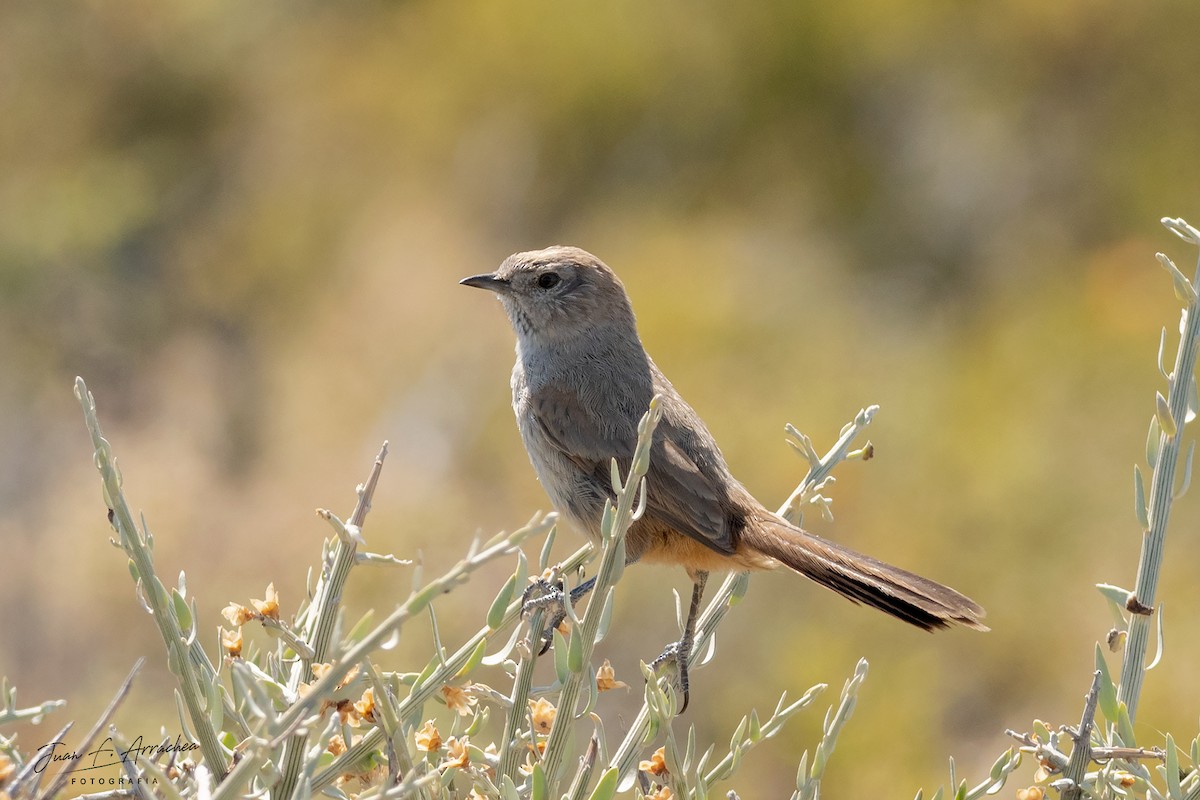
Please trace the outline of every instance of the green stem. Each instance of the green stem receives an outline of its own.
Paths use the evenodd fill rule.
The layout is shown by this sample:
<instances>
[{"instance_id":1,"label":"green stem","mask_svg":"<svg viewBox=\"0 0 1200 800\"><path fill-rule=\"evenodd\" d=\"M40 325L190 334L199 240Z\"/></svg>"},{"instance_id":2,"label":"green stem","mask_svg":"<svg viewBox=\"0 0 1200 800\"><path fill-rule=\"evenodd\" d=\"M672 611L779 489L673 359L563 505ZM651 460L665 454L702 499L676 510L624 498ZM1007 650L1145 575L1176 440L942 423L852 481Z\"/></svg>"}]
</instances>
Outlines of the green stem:
<instances>
[{"instance_id":1,"label":"green stem","mask_svg":"<svg viewBox=\"0 0 1200 800\"><path fill-rule=\"evenodd\" d=\"M533 673L539 657L540 642L538 635L544 623L544 610L539 607L532 612L529 621L530 654L518 662L509 711L505 719L505 724L499 759L499 776L506 776L518 784L518 770L521 752L518 733L524 721L528 718L527 705L532 685Z\"/></svg>"},{"instance_id":2,"label":"green stem","mask_svg":"<svg viewBox=\"0 0 1200 800\"><path fill-rule=\"evenodd\" d=\"M343 591L352 568L356 564L357 544L355 538L344 534L334 541L332 556L318 582L302 633L310 648L307 652L299 652L289 677L288 689L294 693L309 675L313 663L323 663L328 660L330 644L337 620ZM307 736L298 734L287 741L280 765L282 776L273 796L277 798L291 798L303 767ZM389 445L385 440L373 465L367 483L359 490L357 503L349 522L357 530L364 524Z\"/></svg>"},{"instance_id":3,"label":"green stem","mask_svg":"<svg viewBox=\"0 0 1200 800\"><path fill-rule=\"evenodd\" d=\"M612 588L620 578L625 565L624 537L630 526L644 511L645 485L643 479L648 470L654 430L664 413L657 395L638 425L639 439L624 485L619 484L615 462L612 469L616 506L606 503L601 527L602 557L591 599L581 623L571 631L568 651L577 662L570 665L570 672L560 692L558 712L547 743L543 765L552 794L557 794L558 777L572 740L578 702L585 682L596 680L591 665L591 658L604 609L610 599ZM635 510L634 503L640 496L643 507Z\"/></svg>"},{"instance_id":4,"label":"green stem","mask_svg":"<svg viewBox=\"0 0 1200 800\"><path fill-rule=\"evenodd\" d=\"M221 697L214 683L201 683L211 676L198 674L190 636L181 631L174 604L155 572L150 539L143 536L136 525L122 491L120 474L112 455L110 443L102 436L94 399L82 378L76 377L75 394L82 407L94 447L94 461L101 475L104 496L120 538L120 544L129 557L146 602L168 651L168 664L178 680L180 691L205 761L219 781L226 775L229 761L221 745L209 711L209 701ZM196 622L193 618L191 625L194 632Z\"/></svg>"},{"instance_id":5,"label":"green stem","mask_svg":"<svg viewBox=\"0 0 1200 800\"><path fill-rule=\"evenodd\" d=\"M1172 425L1162 426L1151 486L1148 514L1149 530L1144 532L1140 561L1131 606L1143 609L1154 609L1167 528L1175 487L1175 477L1197 355L1197 340L1200 335L1200 310L1193 291L1191 300L1185 309L1180 343L1173 370L1169 378L1168 406ZM1146 670L1145 660L1151 629L1152 613L1131 613L1118 691L1118 701L1126 705L1131 722L1135 720L1140 693ZM1178 233L1180 228L1188 232L1193 244L1200 245L1200 233L1179 220L1163 222ZM1192 285L1200 285L1200 260L1198 260L1196 277Z\"/></svg>"},{"instance_id":6,"label":"green stem","mask_svg":"<svg viewBox=\"0 0 1200 800\"><path fill-rule=\"evenodd\" d=\"M418 709L466 665L482 641L516 623L522 612L522 602L519 597L510 603L502 620L495 629L486 627L479 631L425 680L413 686L408 696L398 704L398 714L402 721ZM313 791L320 791L331 784L351 767L381 745L384 734L380 728L373 728L313 778ZM511 535L509 541L518 542L528 537L545 533L553 526L556 516L549 514L539 522L535 519L527 526ZM563 563L563 574L572 572L592 557L593 547L589 542Z\"/></svg>"}]
</instances>

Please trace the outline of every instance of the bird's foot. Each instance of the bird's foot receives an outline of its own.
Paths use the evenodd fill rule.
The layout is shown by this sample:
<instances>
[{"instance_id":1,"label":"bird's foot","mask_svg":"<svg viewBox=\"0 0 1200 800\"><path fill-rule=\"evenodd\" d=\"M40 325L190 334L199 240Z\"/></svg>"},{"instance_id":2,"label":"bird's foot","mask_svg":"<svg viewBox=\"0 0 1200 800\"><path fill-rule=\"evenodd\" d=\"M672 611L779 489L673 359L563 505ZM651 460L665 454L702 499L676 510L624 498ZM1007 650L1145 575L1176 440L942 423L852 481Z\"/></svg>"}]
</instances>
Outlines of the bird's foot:
<instances>
[{"instance_id":1,"label":"bird's foot","mask_svg":"<svg viewBox=\"0 0 1200 800\"><path fill-rule=\"evenodd\" d=\"M552 581L545 577L538 577L530 582L522 594L522 614L527 615L538 609L555 608L564 608L566 597L561 580Z\"/></svg>"},{"instance_id":2,"label":"bird's foot","mask_svg":"<svg viewBox=\"0 0 1200 800\"><path fill-rule=\"evenodd\" d=\"M688 661L692 651L693 642L690 637L684 637L678 641L667 645L659 656L649 665L655 670L664 663L674 662L678 671L678 679L679 687L683 697L683 701L678 713L682 714L687 709L689 702L689 684Z\"/></svg>"},{"instance_id":3,"label":"bird's foot","mask_svg":"<svg viewBox=\"0 0 1200 800\"><path fill-rule=\"evenodd\" d=\"M567 599L561 581L555 582L540 577L529 584L522 596L522 615L526 616L537 610L547 610L551 612L549 622L540 631L534 632L541 643L538 655L544 655L552 644L554 630L559 627L567 615L566 606Z\"/></svg>"}]
</instances>

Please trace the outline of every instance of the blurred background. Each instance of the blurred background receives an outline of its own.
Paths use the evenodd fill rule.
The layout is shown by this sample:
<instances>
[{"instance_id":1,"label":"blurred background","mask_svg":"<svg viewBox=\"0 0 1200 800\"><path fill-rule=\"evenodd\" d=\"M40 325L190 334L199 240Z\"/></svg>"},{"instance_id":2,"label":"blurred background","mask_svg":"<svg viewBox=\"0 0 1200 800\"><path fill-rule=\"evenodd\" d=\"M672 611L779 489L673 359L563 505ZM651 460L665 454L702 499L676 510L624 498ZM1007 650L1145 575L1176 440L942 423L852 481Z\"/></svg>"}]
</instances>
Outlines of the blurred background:
<instances>
[{"instance_id":1,"label":"blurred background","mask_svg":"<svg viewBox=\"0 0 1200 800\"><path fill-rule=\"evenodd\" d=\"M986 605L993 632L925 635L783 573L759 576L721 634L715 662L694 674L690 711L704 741L726 742L739 716L825 680L832 691L748 759L735 786L747 797L785 796L802 749L816 743L824 709L862 655L872 669L825 786L829 797L907 797L945 782L948 756L973 783L1008 744L1003 729L1076 722L1110 616L1093 583L1133 584L1140 540L1130 482L1161 381L1154 359L1162 326L1172 355L1179 304L1153 254L1164 249L1190 274L1195 255L1158 225L1164 214L1200 222L1197 4L1089 2L652 3L467 2L17 2L0 5L0 536L0 670L19 687L22 706L61 695L70 706L21 737L33 749L69 718L90 725L139 654L150 659L117 721L131 733L179 730L161 643L138 603L108 525L72 378L86 377L123 470L127 495L151 526L163 578L183 569L214 647L220 608L278 586L284 609L294 609L329 528L311 513L320 505L345 516L382 440L393 446L365 533L371 549L424 559L430 576L459 559L472 535L517 527L547 505L517 436L507 393L513 339L498 303L455 282L495 267L509 252L568 242L598 253L627 283L649 352L715 432L735 473L768 507L780 504L805 471L781 436L792 421L823 451L864 404L883 406L869 432L877 458L838 469L831 525L808 515L818 532L952 585ZM1166 657L1148 679L1138 721L1142 736L1194 735L1198 706L1179 700L1194 678L1199 547L1195 496L1177 505L1160 595L1168 607ZM605 655L635 688L638 664L675 636L670 585L687 590L683 573L649 566L626 573ZM478 628L510 562L440 601L443 639L457 642ZM348 608L390 610L411 585L405 570L361 568L349 587ZM382 667L419 670L429 644L414 630ZM630 719L641 691L602 697L605 719ZM578 542L563 530L560 555Z\"/></svg>"}]
</instances>

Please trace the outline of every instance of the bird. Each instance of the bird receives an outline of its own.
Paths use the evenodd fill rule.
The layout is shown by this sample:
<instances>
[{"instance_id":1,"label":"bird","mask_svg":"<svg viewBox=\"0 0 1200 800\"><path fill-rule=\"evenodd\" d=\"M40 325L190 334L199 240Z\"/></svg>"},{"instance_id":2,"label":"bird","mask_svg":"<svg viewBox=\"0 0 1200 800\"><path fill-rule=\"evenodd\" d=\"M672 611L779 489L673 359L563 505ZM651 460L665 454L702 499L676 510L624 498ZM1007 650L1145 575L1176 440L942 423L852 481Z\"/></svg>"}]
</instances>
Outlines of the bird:
<instances>
[{"instance_id":1,"label":"bird","mask_svg":"<svg viewBox=\"0 0 1200 800\"><path fill-rule=\"evenodd\" d=\"M614 459L627 472L636 446L638 422L657 394L663 414L654 432L646 481L645 511L625 533L626 563L662 563L683 566L694 586L682 638L665 649L652 665L676 661L685 711L689 700L687 664L708 573L718 570L766 570L784 566L847 598L929 631L956 625L986 631L984 608L958 591L801 529L765 508L732 474L710 430L646 352L627 291L615 272L599 258L580 248L561 245L509 255L494 272L463 278L460 284L490 291L498 297L516 335L516 358L511 378L512 404L520 434L535 472L556 509L579 530L598 542L604 503L614 499L609 466ZM576 602L591 588L594 578L571 591L570 602Z\"/></svg>"}]
</instances>

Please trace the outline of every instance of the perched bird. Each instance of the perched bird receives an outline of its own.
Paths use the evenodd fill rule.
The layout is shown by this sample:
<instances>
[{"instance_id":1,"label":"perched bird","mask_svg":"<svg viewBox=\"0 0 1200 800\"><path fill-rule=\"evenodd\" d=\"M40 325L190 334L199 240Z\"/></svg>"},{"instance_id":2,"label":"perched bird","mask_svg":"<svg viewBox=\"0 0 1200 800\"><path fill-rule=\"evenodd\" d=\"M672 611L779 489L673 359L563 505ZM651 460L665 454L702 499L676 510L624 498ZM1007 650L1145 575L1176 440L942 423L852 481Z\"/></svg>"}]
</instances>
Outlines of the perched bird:
<instances>
[{"instance_id":1,"label":"perched bird","mask_svg":"<svg viewBox=\"0 0 1200 800\"><path fill-rule=\"evenodd\" d=\"M687 660L707 576L711 570L763 570L782 564L853 601L869 605L926 631L957 624L985 631L983 608L957 591L802 530L768 510L733 477L710 431L645 352L625 288L611 269L592 254L574 247L557 246L508 256L494 273L464 278L461 284L489 290L498 295L516 334L516 360L511 381L513 407L521 435L534 469L555 507L578 528L598 541L604 502L614 497L609 476L612 459L628 471L637 441L637 424L656 394L661 396L662 418L655 431L647 477L646 510L625 534L627 561L677 564L685 568L695 584L683 637L654 662L676 659L686 708L688 699ZM592 587L588 581L572 592L572 602Z\"/></svg>"}]
</instances>

